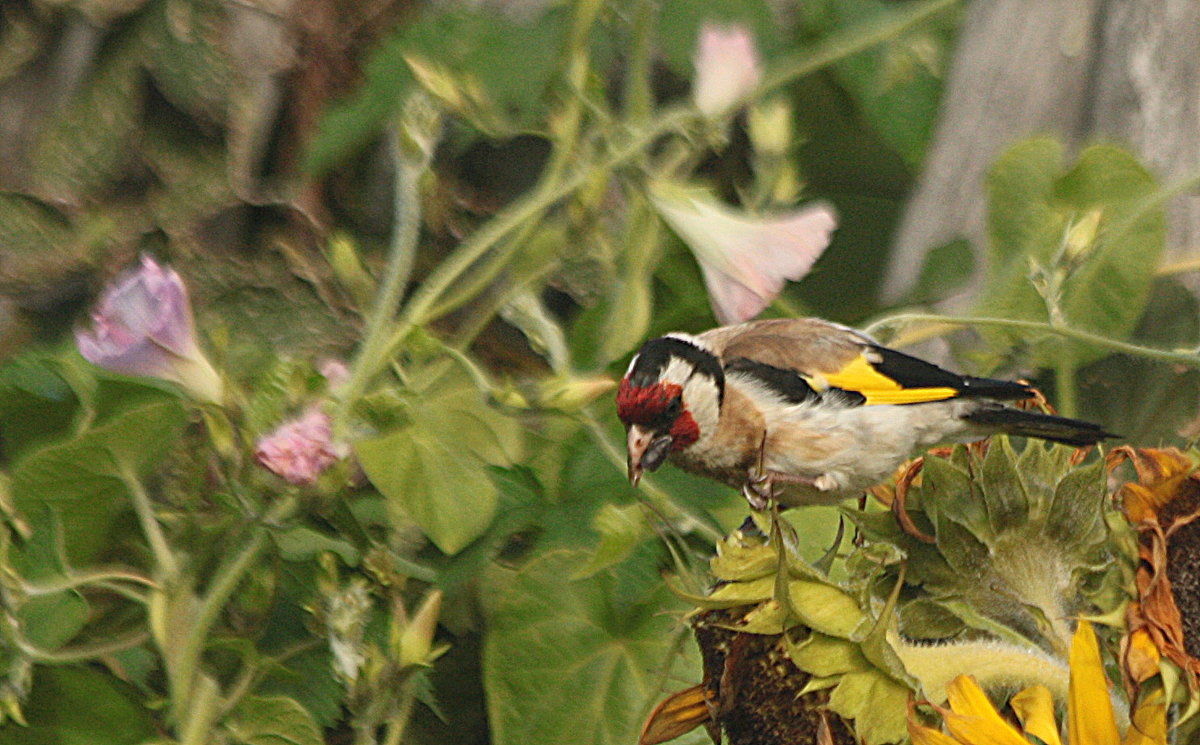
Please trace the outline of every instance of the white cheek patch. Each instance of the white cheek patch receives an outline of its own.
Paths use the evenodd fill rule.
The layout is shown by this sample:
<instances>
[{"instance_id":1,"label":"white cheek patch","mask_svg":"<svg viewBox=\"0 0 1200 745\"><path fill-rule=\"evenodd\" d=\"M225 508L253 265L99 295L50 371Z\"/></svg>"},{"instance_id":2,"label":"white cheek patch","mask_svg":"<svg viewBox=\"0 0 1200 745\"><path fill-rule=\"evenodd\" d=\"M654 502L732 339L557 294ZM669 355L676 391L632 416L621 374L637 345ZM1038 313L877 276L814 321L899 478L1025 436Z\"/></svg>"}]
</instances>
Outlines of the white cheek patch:
<instances>
[{"instance_id":1,"label":"white cheek patch","mask_svg":"<svg viewBox=\"0 0 1200 745\"><path fill-rule=\"evenodd\" d=\"M685 387L693 376L695 369L692 364L677 357L671 357L667 365L662 371L660 376L660 380L665 383L673 383Z\"/></svg>"},{"instance_id":2,"label":"white cheek patch","mask_svg":"<svg viewBox=\"0 0 1200 745\"><path fill-rule=\"evenodd\" d=\"M640 357L640 354L635 354L632 359L625 373L625 377L629 377L633 371Z\"/></svg>"},{"instance_id":3,"label":"white cheek patch","mask_svg":"<svg viewBox=\"0 0 1200 745\"><path fill-rule=\"evenodd\" d=\"M717 386L709 377L697 374L692 376L685 384L683 388L683 397L689 411L698 425L702 437L715 431L720 415L720 395Z\"/></svg>"}]
</instances>

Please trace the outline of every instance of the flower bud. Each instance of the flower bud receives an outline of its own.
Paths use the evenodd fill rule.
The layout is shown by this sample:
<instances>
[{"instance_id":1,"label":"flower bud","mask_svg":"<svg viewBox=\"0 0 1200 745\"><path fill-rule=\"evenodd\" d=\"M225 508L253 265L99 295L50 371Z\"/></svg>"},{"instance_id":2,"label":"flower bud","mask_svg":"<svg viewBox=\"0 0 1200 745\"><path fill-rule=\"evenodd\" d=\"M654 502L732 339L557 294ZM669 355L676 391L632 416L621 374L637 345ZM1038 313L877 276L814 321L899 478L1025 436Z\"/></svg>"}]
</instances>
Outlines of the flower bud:
<instances>
[{"instance_id":1,"label":"flower bud","mask_svg":"<svg viewBox=\"0 0 1200 745\"><path fill-rule=\"evenodd\" d=\"M751 141L759 154L777 157L786 156L793 140L792 117L793 113L791 105L784 99L777 97L770 100L759 103L749 109L747 118L748 132Z\"/></svg>"},{"instance_id":2,"label":"flower bud","mask_svg":"<svg viewBox=\"0 0 1200 745\"><path fill-rule=\"evenodd\" d=\"M432 645L437 629L442 600L442 591L433 588L425 596L420 606L404 628L399 638L399 663L401 667L416 666L429 666L444 650L434 649Z\"/></svg>"},{"instance_id":3,"label":"flower bud","mask_svg":"<svg viewBox=\"0 0 1200 745\"><path fill-rule=\"evenodd\" d=\"M695 105L707 117L713 119L719 118L741 103L758 85L762 76L761 64L752 33L745 27L738 25L724 26L708 23L700 29L694 61L695 75L692 94Z\"/></svg>"},{"instance_id":4,"label":"flower bud","mask_svg":"<svg viewBox=\"0 0 1200 745\"><path fill-rule=\"evenodd\" d=\"M567 412L576 412L600 396L613 389L617 383L608 377L598 376L583 378L564 376L556 376L546 380L540 385L539 396L539 403L542 407Z\"/></svg>"}]
</instances>

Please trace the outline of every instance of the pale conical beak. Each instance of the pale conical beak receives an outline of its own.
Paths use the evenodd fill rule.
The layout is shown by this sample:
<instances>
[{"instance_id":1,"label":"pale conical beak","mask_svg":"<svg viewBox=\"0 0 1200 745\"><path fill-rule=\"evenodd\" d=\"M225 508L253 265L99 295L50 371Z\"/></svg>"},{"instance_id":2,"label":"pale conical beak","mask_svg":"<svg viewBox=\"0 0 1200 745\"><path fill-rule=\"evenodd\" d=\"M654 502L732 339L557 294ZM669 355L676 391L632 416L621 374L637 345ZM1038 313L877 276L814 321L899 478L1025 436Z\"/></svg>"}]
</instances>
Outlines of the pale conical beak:
<instances>
[{"instance_id":1,"label":"pale conical beak","mask_svg":"<svg viewBox=\"0 0 1200 745\"><path fill-rule=\"evenodd\" d=\"M627 459L628 477L632 485L637 486L644 471L654 471L664 463L672 444L672 438L668 435L656 437L654 432L645 429L638 425L631 425L628 432L627 447Z\"/></svg>"}]
</instances>

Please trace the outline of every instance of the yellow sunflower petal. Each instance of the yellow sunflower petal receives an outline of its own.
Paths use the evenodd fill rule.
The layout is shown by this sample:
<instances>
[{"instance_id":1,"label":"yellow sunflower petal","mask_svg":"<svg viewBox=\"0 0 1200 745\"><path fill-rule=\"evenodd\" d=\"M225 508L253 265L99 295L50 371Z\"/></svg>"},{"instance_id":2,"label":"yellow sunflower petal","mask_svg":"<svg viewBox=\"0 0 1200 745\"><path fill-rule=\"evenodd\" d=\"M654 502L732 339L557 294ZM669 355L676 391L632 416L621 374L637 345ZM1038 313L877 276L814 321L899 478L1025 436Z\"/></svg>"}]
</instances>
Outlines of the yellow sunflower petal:
<instances>
[{"instance_id":1,"label":"yellow sunflower petal","mask_svg":"<svg viewBox=\"0 0 1200 745\"><path fill-rule=\"evenodd\" d=\"M957 740L937 730L917 724L910 720L908 721L908 729L912 745L962 745Z\"/></svg>"},{"instance_id":2,"label":"yellow sunflower petal","mask_svg":"<svg viewBox=\"0 0 1200 745\"><path fill-rule=\"evenodd\" d=\"M1010 699L1010 704L1022 723L1025 732L1038 738L1048 745L1061 745L1054 709L1053 697L1049 689L1042 685L1036 685L1023 690Z\"/></svg>"},{"instance_id":3,"label":"yellow sunflower petal","mask_svg":"<svg viewBox=\"0 0 1200 745\"><path fill-rule=\"evenodd\" d=\"M951 711L943 711L944 722L951 734L961 742L973 745L1029 745L1028 741L1011 725L1000 716L983 691L971 676L959 675L946 688Z\"/></svg>"},{"instance_id":4,"label":"yellow sunflower petal","mask_svg":"<svg viewBox=\"0 0 1200 745\"><path fill-rule=\"evenodd\" d=\"M1132 715L1132 723L1123 741L1123 745L1167 745L1167 729L1166 706L1162 689L1155 691L1140 702Z\"/></svg>"},{"instance_id":5,"label":"yellow sunflower petal","mask_svg":"<svg viewBox=\"0 0 1200 745\"><path fill-rule=\"evenodd\" d=\"M1159 673L1159 668L1161 653L1146 628L1138 628L1128 635L1124 658L1124 665L1126 673L1130 680L1139 683L1146 681Z\"/></svg>"},{"instance_id":6,"label":"yellow sunflower petal","mask_svg":"<svg viewBox=\"0 0 1200 745\"><path fill-rule=\"evenodd\" d=\"M1117 729L1108 687L1095 634L1090 623L1086 621L1080 621L1073 638L1070 654L1070 675L1068 709L1068 737L1070 745L1120 745L1120 738Z\"/></svg>"}]
</instances>

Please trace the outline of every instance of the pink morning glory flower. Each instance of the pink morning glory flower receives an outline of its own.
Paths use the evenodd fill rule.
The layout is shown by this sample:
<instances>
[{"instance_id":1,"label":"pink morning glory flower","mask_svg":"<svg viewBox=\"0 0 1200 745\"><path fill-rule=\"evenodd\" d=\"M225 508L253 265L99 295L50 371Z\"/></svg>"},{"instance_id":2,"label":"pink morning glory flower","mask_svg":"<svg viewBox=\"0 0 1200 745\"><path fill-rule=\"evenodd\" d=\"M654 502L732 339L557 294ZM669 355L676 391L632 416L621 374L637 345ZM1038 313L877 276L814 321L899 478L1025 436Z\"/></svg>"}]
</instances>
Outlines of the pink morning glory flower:
<instances>
[{"instance_id":1,"label":"pink morning glory flower","mask_svg":"<svg viewBox=\"0 0 1200 745\"><path fill-rule=\"evenodd\" d=\"M348 448L342 443L335 442L333 438L331 417L315 405L299 417L286 422L275 430L258 441L255 456L258 463L290 483L298 485L310 485L316 482L321 473L348 454Z\"/></svg>"},{"instance_id":2,"label":"pink morning glory flower","mask_svg":"<svg viewBox=\"0 0 1200 745\"><path fill-rule=\"evenodd\" d=\"M742 102L761 83L762 67L752 33L745 27L738 25L721 26L714 23L706 23L699 32L694 60L695 75L692 92L694 104L708 118L718 118Z\"/></svg>"},{"instance_id":3,"label":"pink morning glory flower","mask_svg":"<svg viewBox=\"0 0 1200 745\"><path fill-rule=\"evenodd\" d=\"M724 205L703 192L660 185L652 190L651 200L663 219L691 250L700 265L715 317L722 324L740 323L756 316L781 292L786 280L797 280L803 277L826 248L836 227L836 213L830 205L818 203L796 210L769 216L753 216Z\"/></svg>"},{"instance_id":4,"label":"pink morning glory flower","mask_svg":"<svg viewBox=\"0 0 1200 745\"><path fill-rule=\"evenodd\" d=\"M121 275L103 291L92 315L91 328L77 328L75 335L80 354L91 363L110 371L133 376L153 377L175 382L196 399L211 402L220 402L222 386L220 377L200 350L196 341L190 304L186 287L176 271L159 265L150 256L143 256L138 267Z\"/></svg>"}]
</instances>

